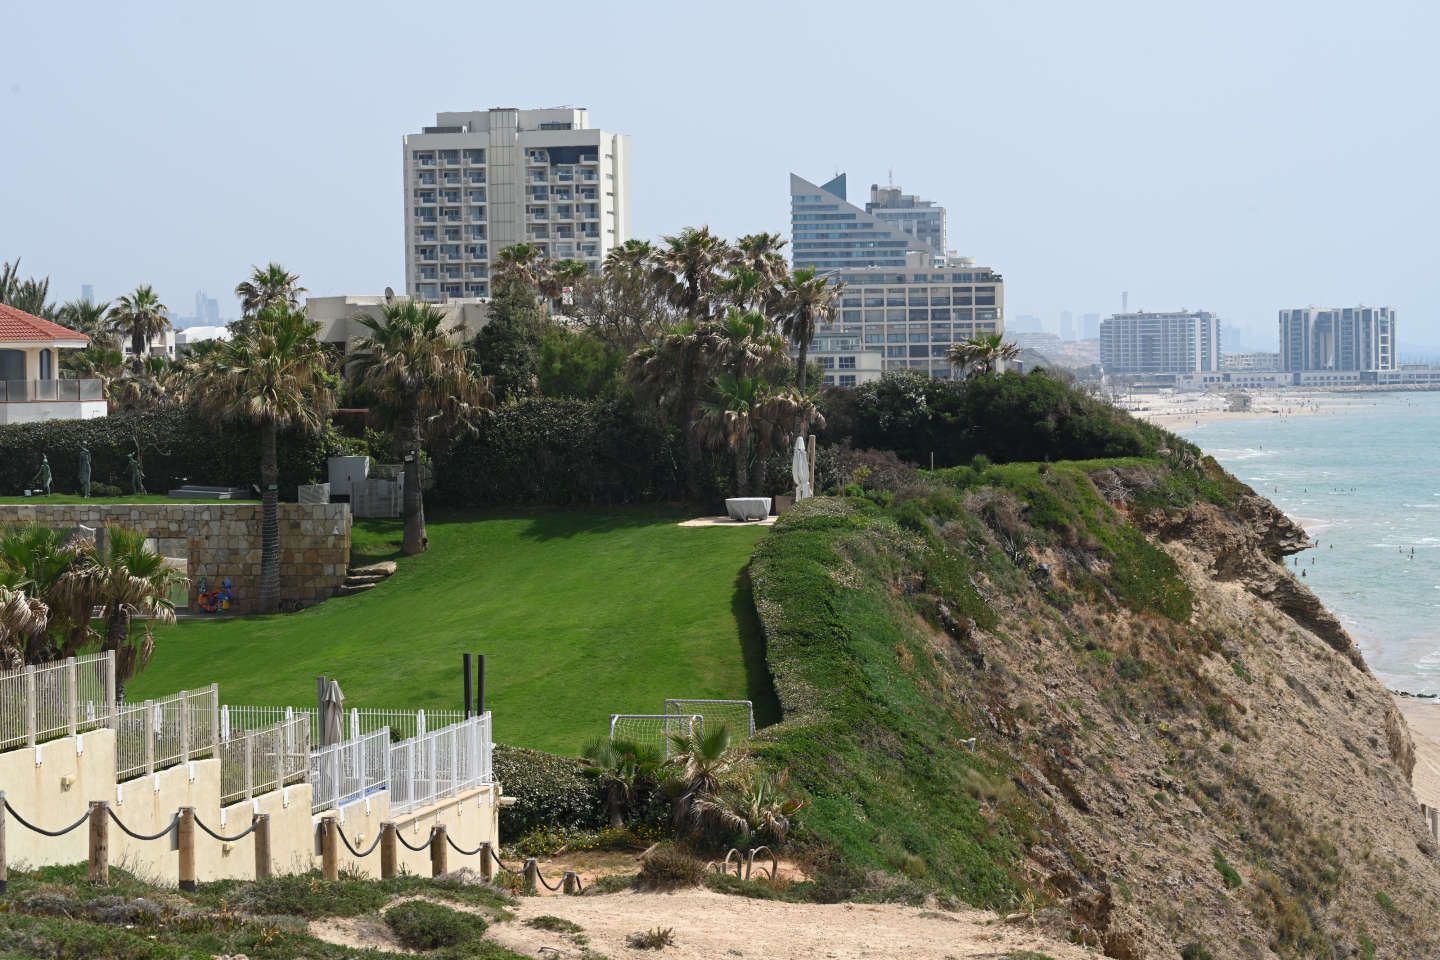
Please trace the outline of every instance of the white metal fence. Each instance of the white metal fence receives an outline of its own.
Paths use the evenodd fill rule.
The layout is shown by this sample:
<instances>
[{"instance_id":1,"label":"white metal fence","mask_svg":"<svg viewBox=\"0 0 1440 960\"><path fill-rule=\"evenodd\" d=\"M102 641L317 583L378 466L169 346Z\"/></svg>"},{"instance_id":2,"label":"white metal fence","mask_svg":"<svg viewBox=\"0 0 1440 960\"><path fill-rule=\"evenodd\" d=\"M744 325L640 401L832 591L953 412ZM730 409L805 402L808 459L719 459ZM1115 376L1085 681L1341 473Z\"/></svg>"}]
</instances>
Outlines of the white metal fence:
<instances>
[{"instance_id":1,"label":"white metal fence","mask_svg":"<svg viewBox=\"0 0 1440 960\"><path fill-rule=\"evenodd\" d=\"M219 741L218 706L218 687L213 684L208 688L181 692L165 698L124 706L116 716L116 774L119 781L204 756L217 756Z\"/></svg>"},{"instance_id":2,"label":"white metal fence","mask_svg":"<svg viewBox=\"0 0 1440 960\"><path fill-rule=\"evenodd\" d=\"M113 652L104 652L0 673L0 752L110 725L115 713L115 676Z\"/></svg>"},{"instance_id":3,"label":"white metal fence","mask_svg":"<svg viewBox=\"0 0 1440 960\"><path fill-rule=\"evenodd\" d=\"M390 733L387 727L362 736L312 751L309 760L309 777L313 791L313 812L357 802L388 786L390 782Z\"/></svg>"},{"instance_id":4,"label":"white metal fence","mask_svg":"<svg viewBox=\"0 0 1440 960\"><path fill-rule=\"evenodd\" d=\"M393 745L390 749L390 809L392 814L408 812L436 801L493 781L492 768L491 713L486 714Z\"/></svg>"},{"instance_id":5,"label":"white metal fence","mask_svg":"<svg viewBox=\"0 0 1440 960\"><path fill-rule=\"evenodd\" d=\"M611 742L622 741L642 746L651 746L667 758L672 754L671 736L688 736L692 731L703 732L705 721L703 715L653 714L611 714L609 738Z\"/></svg>"},{"instance_id":6,"label":"white metal fence","mask_svg":"<svg viewBox=\"0 0 1440 960\"><path fill-rule=\"evenodd\" d=\"M729 730L732 738L736 740L745 739L754 734L755 729L753 703L748 700L704 699L666 699L664 713L684 716L699 715L703 717L707 729L713 729L717 725L724 724Z\"/></svg>"},{"instance_id":7,"label":"white metal fence","mask_svg":"<svg viewBox=\"0 0 1440 960\"><path fill-rule=\"evenodd\" d=\"M432 730L460 722L464 719L463 711L458 709L412 710L377 708L352 708L347 711L347 739L355 739L383 728L389 728L392 740L401 740L423 735ZM262 729L296 717L309 718L311 742L318 744L322 738L317 707L303 707L225 704L221 706L220 721L223 740L241 731Z\"/></svg>"},{"instance_id":8,"label":"white metal fence","mask_svg":"<svg viewBox=\"0 0 1440 960\"><path fill-rule=\"evenodd\" d=\"M297 716L261 730L239 732L232 737L223 736L220 745L222 804L228 804L305 780L310 771L310 726L306 717Z\"/></svg>"}]
</instances>

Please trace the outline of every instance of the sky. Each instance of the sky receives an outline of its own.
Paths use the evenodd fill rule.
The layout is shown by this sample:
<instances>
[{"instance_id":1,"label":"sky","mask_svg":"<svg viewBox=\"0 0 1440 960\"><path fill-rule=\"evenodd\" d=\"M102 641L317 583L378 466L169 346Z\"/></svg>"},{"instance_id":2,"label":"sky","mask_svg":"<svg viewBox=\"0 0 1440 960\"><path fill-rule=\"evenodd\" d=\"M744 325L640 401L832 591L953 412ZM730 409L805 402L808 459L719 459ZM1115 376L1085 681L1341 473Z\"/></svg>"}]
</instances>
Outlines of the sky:
<instances>
[{"instance_id":1,"label":"sky","mask_svg":"<svg viewBox=\"0 0 1440 960\"><path fill-rule=\"evenodd\" d=\"M1402 342L1440 345L1440 162L1440 4L1385 2L1092 2L796 3L482 3L59 2L0 0L7 41L0 72L0 259L22 258L22 272L50 276L56 300L78 297L85 282L104 300L149 282L176 314L191 314L197 289L220 299L222 317L238 313L231 291L253 264L281 261L316 295L403 289L401 141L443 111L570 104L589 108L592 125L631 135L631 215L636 236L651 238L703 223L728 236L768 229L788 236L788 172L819 182L847 171L852 201L886 179L949 208L950 246L1005 274L1007 316L1116 311L1125 290L1132 309L1207 308L1272 350L1279 308L1363 303L1394 306Z\"/></svg>"}]
</instances>

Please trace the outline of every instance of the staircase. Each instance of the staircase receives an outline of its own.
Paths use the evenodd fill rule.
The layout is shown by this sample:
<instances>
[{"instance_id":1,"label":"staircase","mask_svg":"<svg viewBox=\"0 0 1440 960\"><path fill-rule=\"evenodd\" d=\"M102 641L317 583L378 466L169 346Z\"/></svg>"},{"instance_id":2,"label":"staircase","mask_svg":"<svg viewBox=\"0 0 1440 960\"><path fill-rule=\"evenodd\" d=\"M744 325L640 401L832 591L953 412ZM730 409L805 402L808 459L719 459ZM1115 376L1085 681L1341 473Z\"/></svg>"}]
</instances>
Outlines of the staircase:
<instances>
[{"instance_id":1,"label":"staircase","mask_svg":"<svg viewBox=\"0 0 1440 960\"><path fill-rule=\"evenodd\" d=\"M349 568L345 582L337 589L335 596L342 597L357 594L373 589L377 584L395 573L396 565L394 561L383 561L379 563Z\"/></svg>"}]
</instances>

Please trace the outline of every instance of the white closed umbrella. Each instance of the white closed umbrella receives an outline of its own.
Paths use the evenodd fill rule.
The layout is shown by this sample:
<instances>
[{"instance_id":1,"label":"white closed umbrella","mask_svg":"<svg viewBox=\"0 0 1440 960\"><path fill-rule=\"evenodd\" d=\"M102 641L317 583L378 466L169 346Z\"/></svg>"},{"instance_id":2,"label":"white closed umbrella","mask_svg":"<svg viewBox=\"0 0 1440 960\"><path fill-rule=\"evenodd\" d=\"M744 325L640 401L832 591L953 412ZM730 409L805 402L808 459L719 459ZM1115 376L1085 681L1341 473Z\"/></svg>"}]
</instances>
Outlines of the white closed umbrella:
<instances>
[{"instance_id":1,"label":"white closed umbrella","mask_svg":"<svg viewBox=\"0 0 1440 960\"><path fill-rule=\"evenodd\" d=\"M345 698L338 681L330 680L326 686L321 703L321 725L322 747L344 742L344 702Z\"/></svg>"},{"instance_id":2,"label":"white closed umbrella","mask_svg":"<svg viewBox=\"0 0 1440 960\"><path fill-rule=\"evenodd\" d=\"M805 442L803 436L797 436L792 457L792 475L795 485L797 502L813 496L813 491L810 479L809 466Z\"/></svg>"}]
</instances>

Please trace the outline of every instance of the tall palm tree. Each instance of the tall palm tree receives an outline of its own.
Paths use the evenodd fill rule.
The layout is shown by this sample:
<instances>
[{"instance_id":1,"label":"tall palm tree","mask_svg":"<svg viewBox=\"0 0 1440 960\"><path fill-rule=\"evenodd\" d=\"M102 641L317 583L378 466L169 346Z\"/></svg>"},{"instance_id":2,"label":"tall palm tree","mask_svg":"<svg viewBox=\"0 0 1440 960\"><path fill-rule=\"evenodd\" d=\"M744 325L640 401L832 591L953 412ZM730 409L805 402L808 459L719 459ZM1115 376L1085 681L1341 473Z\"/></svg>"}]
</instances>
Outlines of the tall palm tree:
<instances>
[{"instance_id":1,"label":"tall palm tree","mask_svg":"<svg viewBox=\"0 0 1440 960\"><path fill-rule=\"evenodd\" d=\"M754 412L765 397L766 387L759 377L722 374L713 383L711 396L701 402L702 415L692 429L698 431L708 446L728 451L732 458L735 496L749 496L749 464L751 453L751 434L754 423Z\"/></svg>"},{"instance_id":2,"label":"tall palm tree","mask_svg":"<svg viewBox=\"0 0 1440 960\"><path fill-rule=\"evenodd\" d=\"M565 259L551 263L541 279L541 291L555 313L564 309L564 300L567 288L573 289L581 280L589 275L589 269L583 262L571 259Z\"/></svg>"},{"instance_id":3,"label":"tall palm tree","mask_svg":"<svg viewBox=\"0 0 1440 960\"><path fill-rule=\"evenodd\" d=\"M807 389L807 360L809 347L820 327L831 323L836 314L843 283L818 274L814 268L803 268L794 271L786 281L782 304L782 329L785 335L797 349L796 389L803 394Z\"/></svg>"},{"instance_id":4,"label":"tall palm tree","mask_svg":"<svg viewBox=\"0 0 1440 960\"><path fill-rule=\"evenodd\" d=\"M53 304L48 302L49 286L49 277L20 279L19 272L20 259L17 257L13 263L0 263L0 302L36 316L52 320L56 318L57 312Z\"/></svg>"},{"instance_id":5,"label":"tall palm tree","mask_svg":"<svg viewBox=\"0 0 1440 960\"><path fill-rule=\"evenodd\" d=\"M214 422L247 422L260 430L261 438L262 540L259 607L262 612L274 612L279 602L279 561L277 433L282 429L297 428L317 434L327 421L334 402L335 382L329 371L328 356L316 337L318 326L302 312L281 304L261 311L250 325L204 357L196 369L194 385L202 411Z\"/></svg>"},{"instance_id":6,"label":"tall palm tree","mask_svg":"<svg viewBox=\"0 0 1440 960\"><path fill-rule=\"evenodd\" d=\"M777 313L784 294L786 282L789 276L789 269L782 251L787 242L777 233L764 232L741 236L735 243L735 265L753 273L755 280L753 287L755 292L754 301L738 304L744 309L757 306L772 317Z\"/></svg>"},{"instance_id":7,"label":"tall palm tree","mask_svg":"<svg viewBox=\"0 0 1440 960\"><path fill-rule=\"evenodd\" d=\"M677 790L673 816L677 824L697 828L703 827L725 780L734 772L743 759L737 751L731 750L731 735L727 726L720 724L705 726L702 731L693 728L685 734L670 734L670 763L676 770L674 778Z\"/></svg>"},{"instance_id":8,"label":"tall palm tree","mask_svg":"<svg viewBox=\"0 0 1440 960\"><path fill-rule=\"evenodd\" d=\"M611 249L604 262L604 272L618 271L642 274L648 274L655 268L656 249L650 242L637 239L631 239L618 246Z\"/></svg>"},{"instance_id":9,"label":"tall palm tree","mask_svg":"<svg viewBox=\"0 0 1440 960\"><path fill-rule=\"evenodd\" d=\"M538 245L521 242L500 250L495 263L494 277L496 286L511 285L534 293L540 291L546 284L549 263L542 257Z\"/></svg>"},{"instance_id":10,"label":"tall palm tree","mask_svg":"<svg viewBox=\"0 0 1440 960\"><path fill-rule=\"evenodd\" d=\"M452 341L444 327L444 314L436 306L399 299L381 306L381 317L362 315L353 318L370 332L356 344L352 369L363 385L376 394L388 397L397 409L398 431L404 466L404 553L420 553L428 546L420 476L421 440L427 426L434 428L468 422L477 411L495 406L488 382L469 368L464 344Z\"/></svg>"},{"instance_id":11,"label":"tall palm tree","mask_svg":"<svg viewBox=\"0 0 1440 960\"><path fill-rule=\"evenodd\" d=\"M235 294L240 301L243 316L252 317L270 308L282 306L292 309L298 308L300 296L308 291L299 284L299 276L288 271L278 263L270 262L263 268L253 265L250 277L236 286Z\"/></svg>"},{"instance_id":12,"label":"tall palm tree","mask_svg":"<svg viewBox=\"0 0 1440 960\"><path fill-rule=\"evenodd\" d=\"M952 366L962 370L969 370L981 374L997 372L1003 363L1016 359L1021 351L1015 344L1005 342L1001 334L983 334L951 345L947 352L947 358Z\"/></svg>"},{"instance_id":13,"label":"tall palm tree","mask_svg":"<svg viewBox=\"0 0 1440 960\"><path fill-rule=\"evenodd\" d=\"M107 322L106 315L110 307L109 302L97 303L87 300L69 300L59 308L58 315L59 322L72 329L85 334L91 340L91 346L112 345L114 333Z\"/></svg>"},{"instance_id":14,"label":"tall palm tree","mask_svg":"<svg viewBox=\"0 0 1440 960\"><path fill-rule=\"evenodd\" d=\"M687 316L698 321L708 319L712 312L716 295L724 278L722 268L732 257L732 249L707 227L687 227L678 235L662 237L665 246L658 256L663 272L658 278L666 284L671 301Z\"/></svg>"},{"instance_id":15,"label":"tall palm tree","mask_svg":"<svg viewBox=\"0 0 1440 960\"><path fill-rule=\"evenodd\" d=\"M159 299L150 285L141 285L132 293L120 297L110 309L108 317L111 328L116 334L129 337L132 351L132 365L139 366L152 340L163 335L172 326L166 315L168 309Z\"/></svg>"}]
</instances>

